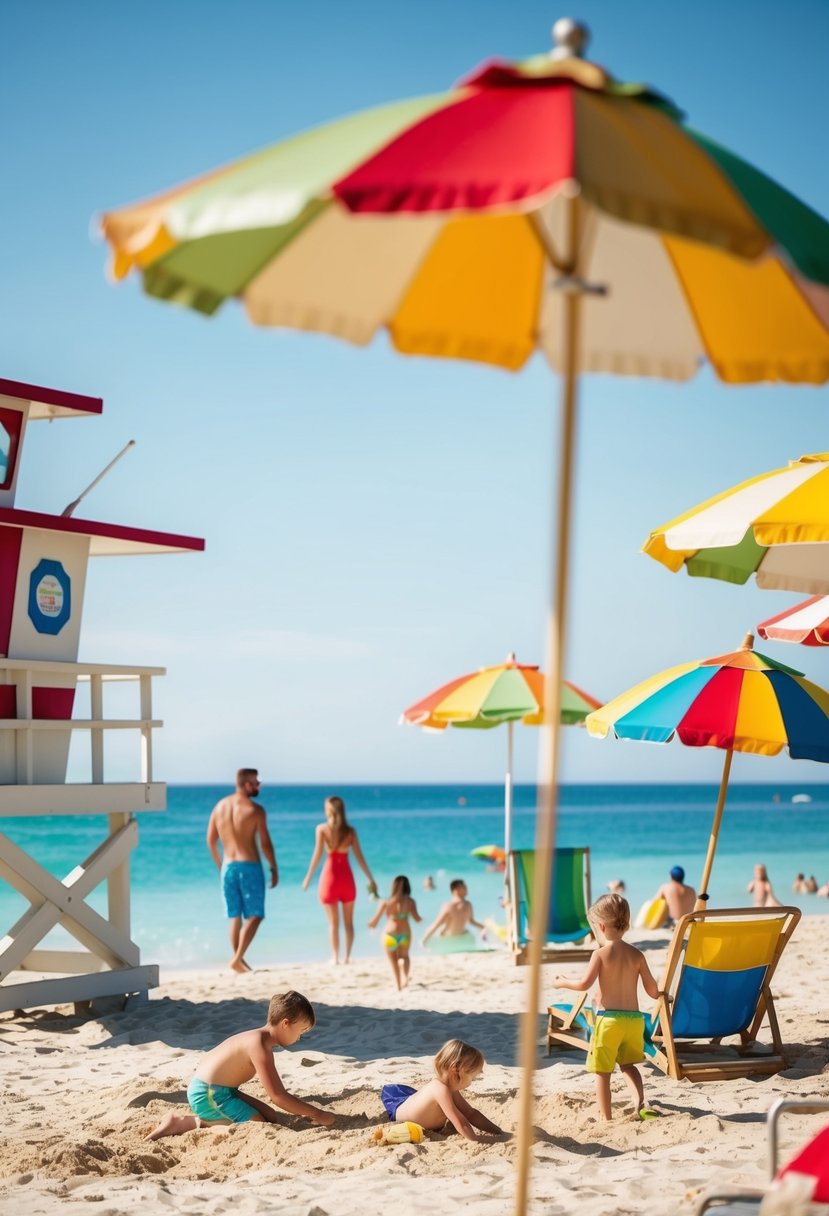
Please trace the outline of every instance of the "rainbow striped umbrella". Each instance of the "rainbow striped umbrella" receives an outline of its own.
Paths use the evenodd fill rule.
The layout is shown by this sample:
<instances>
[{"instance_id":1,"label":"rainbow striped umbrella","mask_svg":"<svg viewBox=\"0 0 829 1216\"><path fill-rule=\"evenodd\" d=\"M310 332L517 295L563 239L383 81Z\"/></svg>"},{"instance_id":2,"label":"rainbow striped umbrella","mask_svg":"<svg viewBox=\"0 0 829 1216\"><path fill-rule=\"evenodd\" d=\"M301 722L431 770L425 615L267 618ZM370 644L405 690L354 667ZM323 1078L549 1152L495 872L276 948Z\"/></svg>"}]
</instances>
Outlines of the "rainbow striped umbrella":
<instances>
[{"instance_id":1,"label":"rainbow striped umbrella","mask_svg":"<svg viewBox=\"0 0 829 1216\"><path fill-rule=\"evenodd\" d=\"M757 626L757 632L764 639L813 646L822 646L829 645L829 596L814 596L797 605L765 620Z\"/></svg>"},{"instance_id":2,"label":"rainbow striped umbrella","mask_svg":"<svg viewBox=\"0 0 829 1216\"><path fill-rule=\"evenodd\" d=\"M700 886L700 900L707 900L707 892L734 751L776 756L786 747L791 758L829 763L829 692L813 684L800 673L752 650L754 638L749 633L739 651L712 658L682 664L650 677L585 718L589 734L603 738L612 732L617 738L664 744L677 737L688 747L717 747L727 751L706 861Z\"/></svg>"},{"instance_id":3,"label":"rainbow striped umbrella","mask_svg":"<svg viewBox=\"0 0 829 1216\"><path fill-rule=\"evenodd\" d=\"M710 499L652 532L641 550L675 573L684 567L690 575L744 584L753 573L759 587L827 594L829 588L829 452L802 456L783 467L751 478Z\"/></svg>"},{"instance_id":4,"label":"rainbow striped umbrella","mask_svg":"<svg viewBox=\"0 0 829 1216\"><path fill-rule=\"evenodd\" d=\"M544 675L537 666L519 664L511 653L504 664L481 669L454 679L403 711L400 721L432 730L444 730L449 726L465 729L490 729L503 723L507 724L507 764L505 782L505 853L511 849L512 811L513 725L517 720L527 725L542 725L544 721ZM566 725L581 723L591 711L599 708L600 702L570 682L562 681L560 719Z\"/></svg>"}]
</instances>

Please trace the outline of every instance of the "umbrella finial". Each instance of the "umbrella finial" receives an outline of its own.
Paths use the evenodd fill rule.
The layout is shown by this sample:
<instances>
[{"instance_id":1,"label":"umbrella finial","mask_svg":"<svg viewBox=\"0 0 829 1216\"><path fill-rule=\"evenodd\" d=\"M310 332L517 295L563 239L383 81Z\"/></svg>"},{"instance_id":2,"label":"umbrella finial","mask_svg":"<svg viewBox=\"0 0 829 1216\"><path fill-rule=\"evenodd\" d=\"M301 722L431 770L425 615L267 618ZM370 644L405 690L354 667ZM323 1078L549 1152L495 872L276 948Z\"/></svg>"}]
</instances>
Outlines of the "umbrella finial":
<instances>
[{"instance_id":1,"label":"umbrella finial","mask_svg":"<svg viewBox=\"0 0 829 1216\"><path fill-rule=\"evenodd\" d=\"M586 24L569 17L564 17L557 20L552 27L552 35L555 44L549 55L554 60L559 60L573 58L581 58L586 50L590 37L590 31Z\"/></svg>"},{"instance_id":2,"label":"umbrella finial","mask_svg":"<svg viewBox=\"0 0 829 1216\"><path fill-rule=\"evenodd\" d=\"M516 665L517 663L516 656L515 652L509 652L506 659L506 665Z\"/></svg>"},{"instance_id":3,"label":"umbrella finial","mask_svg":"<svg viewBox=\"0 0 829 1216\"><path fill-rule=\"evenodd\" d=\"M741 645L740 649L744 651L753 650L754 642L754 635L752 632L748 632L745 636Z\"/></svg>"}]
</instances>

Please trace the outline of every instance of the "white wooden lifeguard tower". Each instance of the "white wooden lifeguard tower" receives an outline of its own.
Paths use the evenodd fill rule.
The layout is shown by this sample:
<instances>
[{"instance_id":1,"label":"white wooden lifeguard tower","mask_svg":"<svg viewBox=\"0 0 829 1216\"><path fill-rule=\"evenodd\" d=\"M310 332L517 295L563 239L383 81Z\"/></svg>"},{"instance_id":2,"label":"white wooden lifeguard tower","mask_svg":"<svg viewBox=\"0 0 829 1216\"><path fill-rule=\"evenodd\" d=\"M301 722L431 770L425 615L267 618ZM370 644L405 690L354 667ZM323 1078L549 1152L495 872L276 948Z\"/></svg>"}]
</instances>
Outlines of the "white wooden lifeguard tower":
<instances>
[{"instance_id":1,"label":"white wooden lifeguard tower","mask_svg":"<svg viewBox=\"0 0 829 1216\"><path fill-rule=\"evenodd\" d=\"M87 563L90 556L202 551L205 543L200 539L15 509L15 491L26 429L29 421L101 414L102 400L0 379L0 817L101 815L101 844L59 880L0 831L0 876L26 898L30 907L0 939L0 1012L67 1002L84 1003L99 997L144 994L158 983L158 966L141 966L139 946L131 939L129 858L139 839L135 811L164 811L167 786L152 779L152 731L161 725L152 714L152 676L164 675L164 669L77 662ZM130 781L106 781L104 732L135 731L135 778ZM135 717L106 717L103 694L110 681L132 681L137 699ZM78 730L89 736L88 782L67 782L70 738ZM57 925L64 926L82 949L39 949L45 936ZM99 915L86 901L90 892L106 881L108 916ZM88 685L88 717L75 716L78 685Z\"/></svg>"}]
</instances>

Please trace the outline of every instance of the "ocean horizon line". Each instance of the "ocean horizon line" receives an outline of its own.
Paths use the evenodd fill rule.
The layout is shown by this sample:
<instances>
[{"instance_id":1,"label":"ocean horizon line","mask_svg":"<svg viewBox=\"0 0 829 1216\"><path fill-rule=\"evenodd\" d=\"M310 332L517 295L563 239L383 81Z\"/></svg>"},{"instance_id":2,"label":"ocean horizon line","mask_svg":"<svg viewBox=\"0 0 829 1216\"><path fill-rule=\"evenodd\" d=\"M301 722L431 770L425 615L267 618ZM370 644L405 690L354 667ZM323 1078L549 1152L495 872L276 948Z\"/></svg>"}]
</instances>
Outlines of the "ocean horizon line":
<instances>
[{"instance_id":1,"label":"ocean horizon line","mask_svg":"<svg viewBox=\"0 0 829 1216\"><path fill-rule=\"evenodd\" d=\"M456 779L448 781L402 780L351 780L335 782L305 781L283 781L273 782L266 779L262 788L315 789L330 789L334 784L339 788L365 788L504 789L504 780L485 781ZM674 788L719 789L719 781L574 781L559 782L560 789L580 788L584 789L613 788L644 788L667 789ZM729 790L743 787L766 788L778 790L798 790L829 785L829 775L824 779L801 782L791 781L782 782L751 780L729 780ZM171 780L164 782L168 787L185 788L213 788L219 786L233 786L232 777L212 780ZM537 789L537 781L513 781L513 789Z\"/></svg>"}]
</instances>

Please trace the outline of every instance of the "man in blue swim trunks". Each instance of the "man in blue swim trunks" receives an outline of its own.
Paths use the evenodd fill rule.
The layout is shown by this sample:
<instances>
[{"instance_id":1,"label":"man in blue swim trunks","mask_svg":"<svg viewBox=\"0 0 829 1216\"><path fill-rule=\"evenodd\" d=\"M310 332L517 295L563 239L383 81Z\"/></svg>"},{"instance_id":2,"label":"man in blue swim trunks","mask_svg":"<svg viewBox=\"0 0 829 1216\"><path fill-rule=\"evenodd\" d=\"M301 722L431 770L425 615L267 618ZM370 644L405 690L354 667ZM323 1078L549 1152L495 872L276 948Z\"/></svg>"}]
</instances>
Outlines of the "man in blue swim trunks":
<instances>
[{"instance_id":1,"label":"man in blue swim trunks","mask_svg":"<svg viewBox=\"0 0 829 1216\"><path fill-rule=\"evenodd\" d=\"M242 768L237 773L235 793L224 798L212 810L207 831L207 844L221 877L222 890L230 926L230 939L233 955L229 965L233 971L241 973L252 970L244 957L264 917L265 886L260 849L270 868L270 888L278 884L278 869L273 845L268 831L265 809L252 798L259 793L261 783L256 769Z\"/></svg>"}]
</instances>

